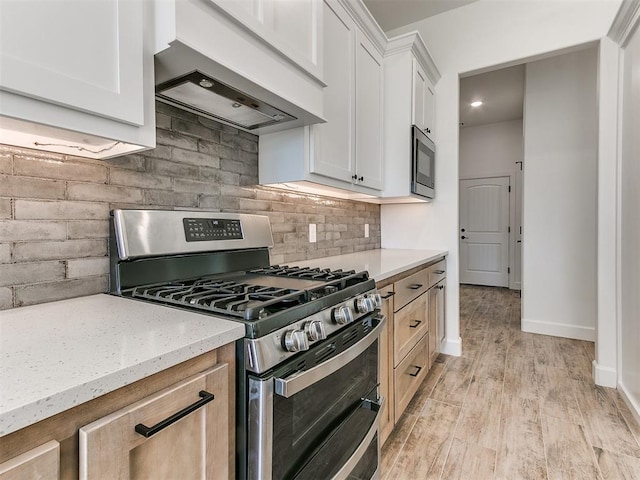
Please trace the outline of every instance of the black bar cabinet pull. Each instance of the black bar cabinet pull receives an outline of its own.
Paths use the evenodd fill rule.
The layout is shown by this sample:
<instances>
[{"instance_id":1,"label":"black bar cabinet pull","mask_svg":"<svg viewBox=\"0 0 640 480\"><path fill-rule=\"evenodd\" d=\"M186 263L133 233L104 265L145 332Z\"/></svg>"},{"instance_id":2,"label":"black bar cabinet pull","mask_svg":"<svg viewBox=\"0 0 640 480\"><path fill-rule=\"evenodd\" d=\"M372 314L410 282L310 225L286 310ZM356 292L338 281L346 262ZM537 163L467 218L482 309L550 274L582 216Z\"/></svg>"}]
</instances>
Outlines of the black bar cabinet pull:
<instances>
[{"instance_id":1,"label":"black bar cabinet pull","mask_svg":"<svg viewBox=\"0 0 640 480\"><path fill-rule=\"evenodd\" d=\"M408 287L409 288L413 290L415 290L419 289L423 287L423 284L421 284L415 283L417 284L413 284Z\"/></svg>"},{"instance_id":2,"label":"black bar cabinet pull","mask_svg":"<svg viewBox=\"0 0 640 480\"><path fill-rule=\"evenodd\" d=\"M414 372L416 373L409 374L410 376L415 377L419 374L422 369L422 367L413 365L413 366L418 369Z\"/></svg>"},{"instance_id":3,"label":"black bar cabinet pull","mask_svg":"<svg viewBox=\"0 0 640 480\"><path fill-rule=\"evenodd\" d=\"M436 270L435 273L439 275L443 274L446 272L443 270Z\"/></svg>"},{"instance_id":4,"label":"black bar cabinet pull","mask_svg":"<svg viewBox=\"0 0 640 480\"><path fill-rule=\"evenodd\" d=\"M381 296L381 299L387 299L395 295L395 292L389 292L389 293L383 296Z\"/></svg>"},{"instance_id":5,"label":"black bar cabinet pull","mask_svg":"<svg viewBox=\"0 0 640 480\"><path fill-rule=\"evenodd\" d=\"M408 326L411 328L416 328L423 322L420 320L414 320L415 323Z\"/></svg>"},{"instance_id":6,"label":"black bar cabinet pull","mask_svg":"<svg viewBox=\"0 0 640 480\"><path fill-rule=\"evenodd\" d=\"M167 418L161 421L152 427L148 427L141 423L135 426L135 431L147 438L148 438L174 423L184 417L213 400L214 400L214 394L204 391L199 391L200 400Z\"/></svg>"}]
</instances>

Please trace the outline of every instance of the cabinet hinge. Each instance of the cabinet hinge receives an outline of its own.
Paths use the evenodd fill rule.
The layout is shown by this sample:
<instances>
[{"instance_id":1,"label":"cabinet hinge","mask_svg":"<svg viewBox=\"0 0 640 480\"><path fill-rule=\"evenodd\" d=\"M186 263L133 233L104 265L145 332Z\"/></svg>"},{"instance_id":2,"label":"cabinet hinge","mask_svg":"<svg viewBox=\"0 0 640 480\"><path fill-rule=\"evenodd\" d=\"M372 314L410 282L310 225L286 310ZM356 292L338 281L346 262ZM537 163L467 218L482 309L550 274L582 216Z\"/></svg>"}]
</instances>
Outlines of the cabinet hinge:
<instances>
[{"instance_id":1,"label":"cabinet hinge","mask_svg":"<svg viewBox=\"0 0 640 480\"><path fill-rule=\"evenodd\" d=\"M510 274L510 267L508 267L508 274Z\"/></svg>"},{"instance_id":2,"label":"cabinet hinge","mask_svg":"<svg viewBox=\"0 0 640 480\"><path fill-rule=\"evenodd\" d=\"M511 192L511 186L508 186L508 192Z\"/></svg>"},{"instance_id":3,"label":"cabinet hinge","mask_svg":"<svg viewBox=\"0 0 640 480\"><path fill-rule=\"evenodd\" d=\"M511 231L511 229L509 225L508 227L508 233L512 232Z\"/></svg>"}]
</instances>

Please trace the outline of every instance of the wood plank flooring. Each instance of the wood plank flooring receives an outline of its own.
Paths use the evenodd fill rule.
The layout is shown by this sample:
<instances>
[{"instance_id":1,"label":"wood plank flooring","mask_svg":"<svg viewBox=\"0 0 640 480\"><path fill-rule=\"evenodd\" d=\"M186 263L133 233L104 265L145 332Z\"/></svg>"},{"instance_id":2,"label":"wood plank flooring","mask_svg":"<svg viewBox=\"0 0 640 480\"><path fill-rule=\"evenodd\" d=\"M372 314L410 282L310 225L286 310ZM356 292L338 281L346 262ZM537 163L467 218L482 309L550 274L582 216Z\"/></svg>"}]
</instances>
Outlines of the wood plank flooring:
<instances>
[{"instance_id":1,"label":"wood plank flooring","mask_svg":"<svg viewBox=\"0 0 640 480\"><path fill-rule=\"evenodd\" d=\"M461 357L440 356L382 449L382 480L436 479L440 480L461 479L467 480L520 479L640 480L640 427L616 390L595 386L591 378L591 365L595 352L594 343L526 333L520 331L520 298L517 292L502 288L461 286L460 305L463 352Z\"/></svg>"}]
</instances>

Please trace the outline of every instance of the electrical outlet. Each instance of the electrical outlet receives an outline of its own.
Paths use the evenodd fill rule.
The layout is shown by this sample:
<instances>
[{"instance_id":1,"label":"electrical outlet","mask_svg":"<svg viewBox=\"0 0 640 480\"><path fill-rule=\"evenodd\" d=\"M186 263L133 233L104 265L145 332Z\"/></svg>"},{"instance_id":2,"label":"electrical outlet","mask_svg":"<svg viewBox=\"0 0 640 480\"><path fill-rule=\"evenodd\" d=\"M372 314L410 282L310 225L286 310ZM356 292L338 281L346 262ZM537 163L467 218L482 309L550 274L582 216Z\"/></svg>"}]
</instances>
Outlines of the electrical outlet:
<instances>
[{"instance_id":1,"label":"electrical outlet","mask_svg":"<svg viewBox=\"0 0 640 480\"><path fill-rule=\"evenodd\" d=\"M369 237L369 224L364 224L364 237L367 238Z\"/></svg>"},{"instance_id":2,"label":"electrical outlet","mask_svg":"<svg viewBox=\"0 0 640 480\"><path fill-rule=\"evenodd\" d=\"M317 233L316 224L309 224L309 242L311 243L315 243L317 240L317 238L316 231Z\"/></svg>"}]
</instances>

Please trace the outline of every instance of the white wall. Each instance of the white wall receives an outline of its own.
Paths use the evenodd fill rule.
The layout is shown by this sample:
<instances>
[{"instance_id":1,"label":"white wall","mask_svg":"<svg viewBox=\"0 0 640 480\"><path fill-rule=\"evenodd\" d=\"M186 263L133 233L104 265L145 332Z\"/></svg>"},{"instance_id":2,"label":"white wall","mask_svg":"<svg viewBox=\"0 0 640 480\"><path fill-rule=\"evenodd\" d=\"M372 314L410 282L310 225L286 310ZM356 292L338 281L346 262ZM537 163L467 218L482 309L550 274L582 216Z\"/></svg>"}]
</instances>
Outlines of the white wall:
<instances>
[{"instance_id":1,"label":"white wall","mask_svg":"<svg viewBox=\"0 0 640 480\"><path fill-rule=\"evenodd\" d=\"M597 297L597 154L598 141L597 104L597 48L588 49L526 64L525 82L524 154L522 327L523 331L594 341L596 337Z\"/></svg>"},{"instance_id":2,"label":"white wall","mask_svg":"<svg viewBox=\"0 0 640 480\"><path fill-rule=\"evenodd\" d=\"M511 189L509 202L511 232L509 250L509 288L516 289L521 289L520 248L521 244L516 243L519 238L519 228L522 224L521 219L522 191L520 165L516 162L523 162L523 122L522 119L469 127L460 128L459 147L459 175L461 179L509 176Z\"/></svg>"},{"instance_id":3,"label":"white wall","mask_svg":"<svg viewBox=\"0 0 640 480\"><path fill-rule=\"evenodd\" d=\"M469 178L495 175L514 174L519 167L515 162L523 160L523 120L512 120L514 121L503 122L471 127L464 127L460 129L459 161L459 170L460 178Z\"/></svg>"},{"instance_id":4,"label":"white wall","mask_svg":"<svg viewBox=\"0 0 640 480\"><path fill-rule=\"evenodd\" d=\"M452 354L460 350L459 325L458 225L458 129L459 75L510 64L523 63L526 59L582 44L597 41L605 36L620 4L619 0L603 0L547 1L524 0L515 2L481 0L452 10L390 32L390 36L415 30L420 32L442 75L436 87L436 124L435 133L438 158L436 168L436 198L433 203L424 205L383 205L381 211L382 247L424 248L432 246L448 249L446 344L442 350Z\"/></svg>"},{"instance_id":5,"label":"white wall","mask_svg":"<svg viewBox=\"0 0 640 480\"><path fill-rule=\"evenodd\" d=\"M620 337L621 344L619 374L619 387L632 405L640 421L640 134L640 29L636 28L635 32L624 49L623 54L622 132L621 151L620 202L620 259L621 269L620 310Z\"/></svg>"}]
</instances>

